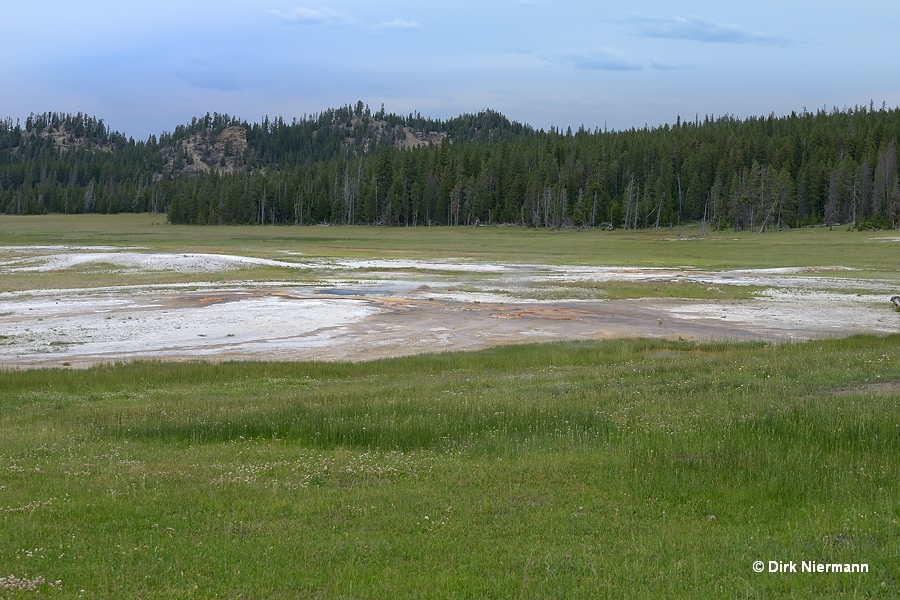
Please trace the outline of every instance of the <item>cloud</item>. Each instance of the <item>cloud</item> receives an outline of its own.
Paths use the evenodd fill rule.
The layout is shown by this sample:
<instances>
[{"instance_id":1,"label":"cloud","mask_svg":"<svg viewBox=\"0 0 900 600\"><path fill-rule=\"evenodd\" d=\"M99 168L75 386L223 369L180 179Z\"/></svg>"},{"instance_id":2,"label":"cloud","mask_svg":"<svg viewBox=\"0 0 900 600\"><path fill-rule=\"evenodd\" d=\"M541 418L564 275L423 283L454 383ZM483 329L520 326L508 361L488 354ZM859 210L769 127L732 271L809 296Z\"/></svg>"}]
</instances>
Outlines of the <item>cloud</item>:
<instances>
[{"instance_id":1,"label":"cloud","mask_svg":"<svg viewBox=\"0 0 900 600\"><path fill-rule=\"evenodd\" d=\"M580 70L636 71L644 69L643 65L626 57L622 52L609 48L602 48L586 53L566 53L540 57L545 61L574 68Z\"/></svg>"},{"instance_id":2,"label":"cloud","mask_svg":"<svg viewBox=\"0 0 900 600\"><path fill-rule=\"evenodd\" d=\"M299 6L288 12L273 9L268 11L284 21L309 26L331 26L352 25L364 27L372 32L414 32L422 29L421 24L416 21L397 18L376 24L368 24L348 13L337 11L327 7L316 9Z\"/></svg>"},{"instance_id":3,"label":"cloud","mask_svg":"<svg viewBox=\"0 0 900 600\"><path fill-rule=\"evenodd\" d=\"M407 32L418 31L422 29L422 27L417 21L408 21L396 18L388 22L384 22L374 26L371 28L378 31L392 31Z\"/></svg>"},{"instance_id":4,"label":"cloud","mask_svg":"<svg viewBox=\"0 0 900 600\"><path fill-rule=\"evenodd\" d=\"M268 11L288 22L297 23L304 25L336 25L349 23L355 21L351 15L325 7L317 10L304 7L296 7L288 13L275 9Z\"/></svg>"},{"instance_id":5,"label":"cloud","mask_svg":"<svg viewBox=\"0 0 900 600\"><path fill-rule=\"evenodd\" d=\"M750 31L735 25L720 23L695 16L689 17L681 17L659 18L636 16L626 21L636 26L638 34L644 37L687 40L710 43L746 44L774 46L793 46L801 44L798 40L767 33Z\"/></svg>"}]
</instances>

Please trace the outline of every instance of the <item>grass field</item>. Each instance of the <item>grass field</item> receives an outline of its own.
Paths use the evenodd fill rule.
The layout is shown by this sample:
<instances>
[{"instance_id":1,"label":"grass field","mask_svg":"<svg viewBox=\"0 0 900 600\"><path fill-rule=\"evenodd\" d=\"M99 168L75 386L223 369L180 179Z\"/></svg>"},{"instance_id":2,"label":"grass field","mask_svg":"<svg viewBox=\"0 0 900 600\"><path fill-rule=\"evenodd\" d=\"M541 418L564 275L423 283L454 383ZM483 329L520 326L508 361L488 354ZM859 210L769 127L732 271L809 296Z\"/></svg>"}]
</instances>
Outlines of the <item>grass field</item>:
<instances>
[{"instance_id":1,"label":"grass field","mask_svg":"<svg viewBox=\"0 0 900 600\"><path fill-rule=\"evenodd\" d=\"M77 370L0 371L0 597L169 598L291 598L898 597L900 585L900 335L773 345L629 340L531 345L358 363L136 363ZM539 263L756 268L789 266L850 267L875 276L898 276L897 234L815 230L759 235L712 234L697 239L691 230L648 232L540 232L498 228L389 230L361 228L181 228L160 223L161 217L120 215L115 217L0 218L0 245L137 245L156 250L240 252L266 257L285 249L314 256L465 258ZM769 573L769 560L781 563L866 564L867 573Z\"/></svg>"},{"instance_id":2,"label":"grass field","mask_svg":"<svg viewBox=\"0 0 900 600\"><path fill-rule=\"evenodd\" d=\"M104 245L184 252L241 252L265 258L285 252L300 252L306 257L403 258L429 259L442 258L546 264L676 267L687 266L703 269L723 269L839 266L861 270L864 274L895 276L900 268L900 233L892 231L862 232L839 229L815 228L765 234L703 231L695 226L675 229L627 231L560 231L496 227L375 228L371 227L265 227L261 226L207 227L176 226L165 223L165 215L126 214L118 215L0 216L0 245Z\"/></svg>"},{"instance_id":3,"label":"grass field","mask_svg":"<svg viewBox=\"0 0 900 600\"><path fill-rule=\"evenodd\" d=\"M734 597L809 596L895 597L900 589L900 370L896 336L784 345L700 345L642 341L538 345L357 364L133 364L79 371L7 372L0 381L0 563L4 571L37 584L43 596L117 597L380 597ZM866 563L865 574L754 573L755 561Z\"/></svg>"}]
</instances>

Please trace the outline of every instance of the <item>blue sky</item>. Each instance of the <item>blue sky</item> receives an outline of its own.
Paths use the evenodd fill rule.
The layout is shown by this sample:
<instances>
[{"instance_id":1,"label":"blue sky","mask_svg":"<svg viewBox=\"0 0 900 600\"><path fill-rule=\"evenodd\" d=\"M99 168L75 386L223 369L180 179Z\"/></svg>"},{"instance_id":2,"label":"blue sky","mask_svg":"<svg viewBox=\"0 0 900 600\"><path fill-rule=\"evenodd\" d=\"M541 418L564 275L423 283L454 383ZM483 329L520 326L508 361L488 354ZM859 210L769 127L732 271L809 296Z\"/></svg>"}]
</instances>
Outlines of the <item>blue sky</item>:
<instances>
[{"instance_id":1,"label":"blue sky","mask_svg":"<svg viewBox=\"0 0 900 600\"><path fill-rule=\"evenodd\" d=\"M124 2L120 0L34 0L5 7L0 47L0 117L24 118L32 111L84 112L101 118L112 128L142 140L209 112L227 113L258 122L264 115L291 118L362 100L375 111L383 104L388 112L445 118L489 108L539 128L578 126L624 129L727 113L740 117L868 104L900 106L900 34L900 2L862 0L854 2L770 0L736 3L714 1L667 2L644 0L617 3L537 0L456 0L452 2L332 0L163 0Z\"/></svg>"}]
</instances>

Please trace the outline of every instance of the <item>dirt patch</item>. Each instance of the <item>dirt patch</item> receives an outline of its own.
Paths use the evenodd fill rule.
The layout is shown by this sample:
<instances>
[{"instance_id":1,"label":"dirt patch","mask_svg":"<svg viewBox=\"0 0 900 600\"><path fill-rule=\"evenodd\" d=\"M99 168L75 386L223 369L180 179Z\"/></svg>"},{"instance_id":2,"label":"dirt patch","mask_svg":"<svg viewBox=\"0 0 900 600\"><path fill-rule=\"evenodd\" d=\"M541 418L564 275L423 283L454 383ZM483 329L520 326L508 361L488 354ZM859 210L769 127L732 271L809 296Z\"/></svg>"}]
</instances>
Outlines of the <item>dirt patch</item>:
<instances>
[{"instance_id":1,"label":"dirt patch","mask_svg":"<svg viewBox=\"0 0 900 600\"><path fill-rule=\"evenodd\" d=\"M838 396L869 395L884 396L900 395L900 381L886 381L872 383L846 388L841 388L833 391L831 395Z\"/></svg>"},{"instance_id":2,"label":"dirt patch","mask_svg":"<svg viewBox=\"0 0 900 600\"><path fill-rule=\"evenodd\" d=\"M642 269L401 260L274 260L229 255L144 253L135 248L122 251L112 248L0 247L0 272L43 272L99 263L141 271L184 273L218 272L236 267L280 266L313 272L317 285L277 282L163 284L60 290L0 293L0 368L76 365L143 359L190 360L362 360L427 352L479 349L495 345L564 339L601 339L636 336L692 340L753 340L776 342L869 333L900 333L900 319L882 290L898 287L892 283L805 276L797 269L709 272L686 269ZM736 301L689 300L664 298L623 300L541 300L548 290L566 281L677 281L686 278L723 285L762 285L769 290L755 299ZM872 294L846 293L841 289L872 290Z\"/></svg>"}]
</instances>

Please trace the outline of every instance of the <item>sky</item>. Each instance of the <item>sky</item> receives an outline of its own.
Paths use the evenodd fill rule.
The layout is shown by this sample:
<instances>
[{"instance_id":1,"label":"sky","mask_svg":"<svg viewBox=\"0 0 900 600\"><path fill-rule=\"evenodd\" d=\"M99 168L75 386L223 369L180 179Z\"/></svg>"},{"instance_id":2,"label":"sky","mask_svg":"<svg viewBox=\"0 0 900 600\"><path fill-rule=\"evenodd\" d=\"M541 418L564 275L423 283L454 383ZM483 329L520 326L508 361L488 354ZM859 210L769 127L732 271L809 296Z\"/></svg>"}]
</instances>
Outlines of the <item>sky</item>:
<instances>
[{"instance_id":1,"label":"sky","mask_svg":"<svg viewBox=\"0 0 900 600\"><path fill-rule=\"evenodd\" d=\"M108 127L139 140L168 131L206 113L224 113L255 122L281 115L286 121L362 100L375 113L383 104L387 112L445 119L490 108L536 128L628 129L727 114L738 118L869 105L900 107L900 34L900 4L894 0L856 2L769 0L749 2L632 0L615 4L593 0L298 0L32 0L6 5L0 35L0 116L24 120L32 112L84 113L103 119Z\"/></svg>"}]
</instances>

